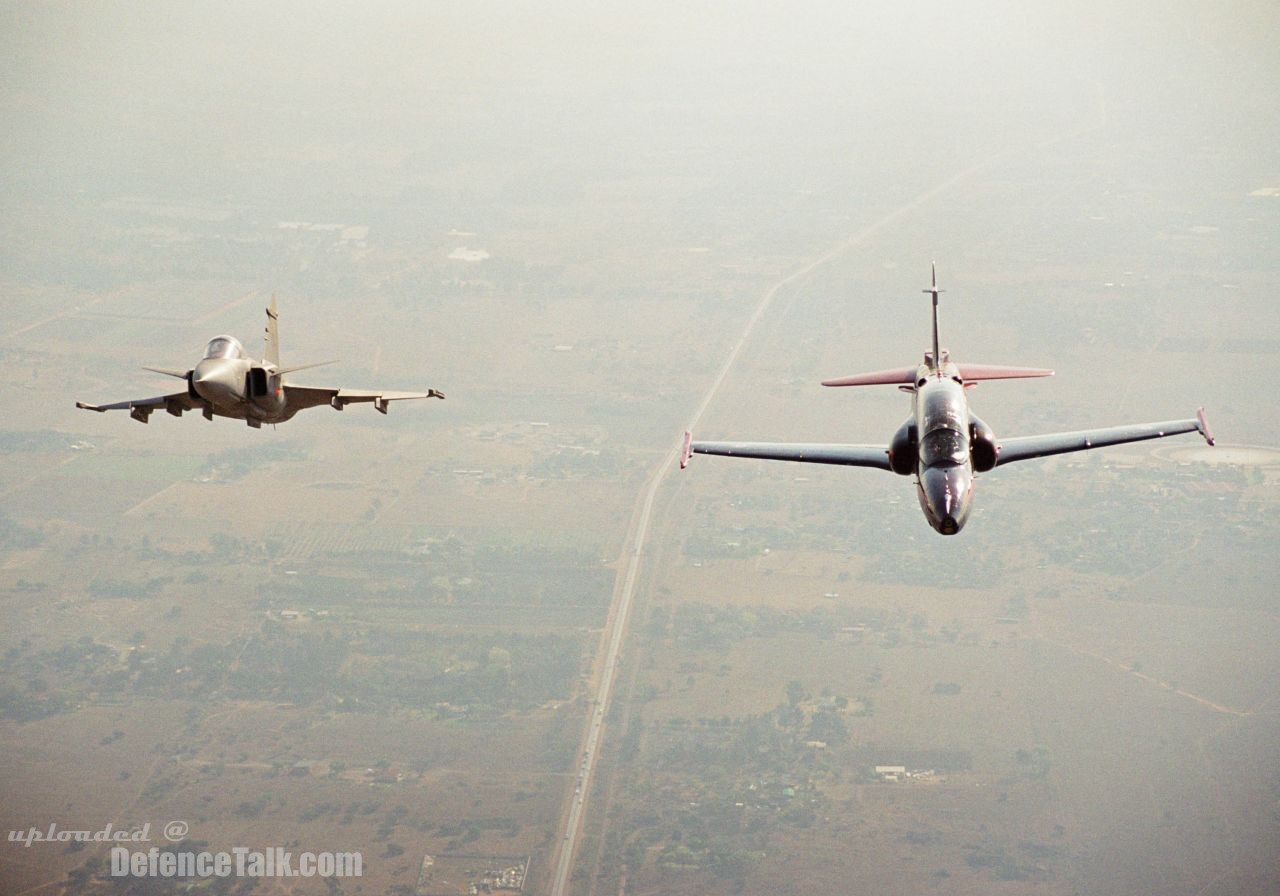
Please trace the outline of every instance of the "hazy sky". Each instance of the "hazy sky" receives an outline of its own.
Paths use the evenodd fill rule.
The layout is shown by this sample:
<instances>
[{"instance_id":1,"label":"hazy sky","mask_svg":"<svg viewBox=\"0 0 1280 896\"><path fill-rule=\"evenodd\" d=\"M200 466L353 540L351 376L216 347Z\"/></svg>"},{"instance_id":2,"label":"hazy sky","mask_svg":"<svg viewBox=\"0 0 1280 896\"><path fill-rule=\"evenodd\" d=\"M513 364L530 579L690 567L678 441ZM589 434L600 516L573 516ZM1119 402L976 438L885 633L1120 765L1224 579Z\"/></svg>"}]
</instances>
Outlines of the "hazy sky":
<instances>
[{"instance_id":1,"label":"hazy sky","mask_svg":"<svg viewBox=\"0 0 1280 896\"><path fill-rule=\"evenodd\" d=\"M946 149L965 132L1050 120L1100 86L1116 113L1158 134L1189 122L1208 128L1247 127L1273 137L1280 54L1273 52L1280 16L1269 3L1058 4L1033 9L1022 3L819 3L784 9L772 4L461 3L6 4L0 11L0 106L8 124L3 144L5 190L49 195L76 189L226 191L283 166L304 169L317 194L357 186L370 158L430 169L483 149L517 164L529 154L574 143L621 160L667 141L676 165L699 144L749 151L782 140L815 142L856 138L867 124ZM1234 103L1221 103L1222 84L1231 83Z\"/></svg>"}]
</instances>

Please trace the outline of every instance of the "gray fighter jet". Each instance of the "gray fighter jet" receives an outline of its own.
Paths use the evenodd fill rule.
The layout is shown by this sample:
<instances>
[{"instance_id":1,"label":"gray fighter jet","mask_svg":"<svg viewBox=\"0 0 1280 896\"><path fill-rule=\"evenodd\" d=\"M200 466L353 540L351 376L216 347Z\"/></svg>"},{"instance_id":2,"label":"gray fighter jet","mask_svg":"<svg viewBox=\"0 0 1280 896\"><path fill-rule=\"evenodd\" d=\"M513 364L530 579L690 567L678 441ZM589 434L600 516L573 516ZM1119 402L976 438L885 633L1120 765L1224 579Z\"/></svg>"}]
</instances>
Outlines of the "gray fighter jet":
<instances>
[{"instance_id":1,"label":"gray fighter jet","mask_svg":"<svg viewBox=\"0 0 1280 896\"><path fill-rule=\"evenodd\" d=\"M146 424L152 412L161 409L178 418L187 411L199 410L208 421L217 416L242 419L252 428L285 422L303 409L326 404L339 411L350 403L371 402L377 411L386 415L390 401L446 397L436 389L420 392L326 388L298 385L284 381L286 374L335 362L282 367L279 360L278 315L274 295L266 312L264 359L258 363L248 357L239 341L228 335L215 336L208 344L202 360L189 370L148 367L143 369L184 380L187 386L180 391L151 398L96 405L77 402L76 407L92 411L129 410L131 418Z\"/></svg>"},{"instance_id":2,"label":"gray fighter jet","mask_svg":"<svg viewBox=\"0 0 1280 896\"><path fill-rule=\"evenodd\" d=\"M915 476L919 502L930 525L944 536L958 533L970 514L975 475L1017 461L1198 431L1211 446L1215 442L1201 407L1195 418L998 440L990 427L968 409L967 389L982 380L1051 376L1054 371L1043 369L954 363L938 344L938 289L935 264L931 287L922 291L933 296L933 344L922 365L855 375L823 381L824 387L894 384L914 397L912 416L900 426L887 448L862 445L692 441L690 432L685 432L679 467L686 468L692 453L867 467Z\"/></svg>"}]
</instances>

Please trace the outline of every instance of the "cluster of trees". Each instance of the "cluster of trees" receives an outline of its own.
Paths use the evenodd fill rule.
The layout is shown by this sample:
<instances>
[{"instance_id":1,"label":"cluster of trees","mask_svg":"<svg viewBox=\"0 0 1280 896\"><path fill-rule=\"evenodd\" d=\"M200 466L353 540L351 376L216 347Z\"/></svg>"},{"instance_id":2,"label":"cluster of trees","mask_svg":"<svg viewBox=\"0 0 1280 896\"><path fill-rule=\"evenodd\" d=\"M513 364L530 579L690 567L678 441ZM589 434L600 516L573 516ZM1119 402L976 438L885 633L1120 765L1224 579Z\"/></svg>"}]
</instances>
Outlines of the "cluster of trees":
<instances>
[{"instance_id":1,"label":"cluster of trees","mask_svg":"<svg viewBox=\"0 0 1280 896\"><path fill-rule=\"evenodd\" d=\"M803 829L815 823L822 799L815 782L832 773L827 751L809 745L818 740L833 749L851 739L844 715L851 702L831 695L815 700L798 680L787 684L785 700L767 712L743 717L690 719L672 718L649 734L649 746L642 752L629 742L638 740L641 724L632 722L624 737L622 760L645 765L632 777L646 782L643 793L637 792L623 834L612 834L607 847L617 862L635 870L651 860L660 876L711 875L720 879L740 879L768 848L770 834L785 829Z\"/></svg>"},{"instance_id":2,"label":"cluster of trees","mask_svg":"<svg viewBox=\"0 0 1280 896\"><path fill-rule=\"evenodd\" d=\"M397 705L430 707L440 703L469 707L473 711L527 709L555 699L565 699L570 694L582 662L582 645L576 637L557 634L445 635L427 632L381 632L357 646L363 656L379 658L374 663L356 661L336 689L353 708Z\"/></svg>"},{"instance_id":3,"label":"cluster of trees","mask_svg":"<svg viewBox=\"0 0 1280 896\"><path fill-rule=\"evenodd\" d=\"M794 530L771 526L757 526L727 534L723 532L696 532L688 536L682 546L683 553L688 557L702 559L735 559L758 556L767 548L778 549L794 547L798 540Z\"/></svg>"},{"instance_id":4,"label":"cluster of trees","mask_svg":"<svg viewBox=\"0 0 1280 896\"><path fill-rule=\"evenodd\" d=\"M208 456L202 475L225 481L238 479L254 471L282 461L304 460L308 455L301 442L290 443L284 442L261 442L245 447L228 448Z\"/></svg>"},{"instance_id":5,"label":"cluster of trees","mask_svg":"<svg viewBox=\"0 0 1280 896\"><path fill-rule=\"evenodd\" d=\"M0 718L21 722L34 721L66 710L70 707L66 700L49 694L36 682L24 690L13 686L0 686Z\"/></svg>"},{"instance_id":6,"label":"cluster of trees","mask_svg":"<svg viewBox=\"0 0 1280 896\"><path fill-rule=\"evenodd\" d=\"M646 624L648 633L654 638L673 637L692 648L722 650L747 637L772 637L785 633L807 633L831 638L844 627L858 624L881 630L895 622L888 611L849 607L845 605L815 606L806 612L786 611L768 607L746 607L686 601L672 608L660 605L652 610Z\"/></svg>"},{"instance_id":7,"label":"cluster of trees","mask_svg":"<svg viewBox=\"0 0 1280 896\"><path fill-rule=\"evenodd\" d=\"M44 542L44 534L38 530L21 524L14 520L6 513L0 510L0 548L8 550L21 550L33 548Z\"/></svg>"},{"instance_id":8,"label":"cluster of trees","mask_svg":"<svg viewBox=\"0 0 1280 896\"><path fill-rule=\"evenodd\" d=\"M137 600L153 596L172 581L171 576L161 576L139 581L119 580L100 578L94 579L87 588L90 595L96 598L121 598Z\"/></svg>"},{"instance_id":9,"label":"cluster of trees","mask_svg":"<svg viewBox=\"0 0 1280 896\"><path fill-rule=\"evenodd\" d=\"M851 737L841 711L833 705L829 708L783 704L766 713L739 718L727 717L698 719L694 722L678 717L668 719L661 754L661 764L665 767L685 768L728 763L748 777L775 775L784 776L795 772L801 759L809 755L808 742L819 741L834 746L847 743Z\"/></svg>"},{"instance_id":10,"label":"cluster of trees","mask_svg":"<svg viewBox=\"0 0 1280 896\"><path fill-rule=\"evenodd\" d=\"M357 636L329 630L298 631L270 622L246 640L195 643L183 636L162 653L135 647L122 660L118 650L86 636L53 649L32 652L29 645L9 649L0 664L11 680L0 688L0 717L26 721L61 712L88 695L115 696L128 692L173 698L218 697L309 703L325 698L350 711L374 711L405 707L430 708L443 702L479 713L526 709L569 696L582 663L582 644L576 636L541 634L442 635L437 633L387 630ZM145 633L136 632L132 640L139 645L145 640Z\"/></svg>"},{"instance_id":11,"label":"cluster of trees","mask_svg":"<svg viewBox=\"0 0 1280 896\"><path fill-rule=\"evenodd\" d=\"M17 721L31 721L72 709L76 696L90 689L89 683L108 665L118 665L116 651L87 635L52 649L34 651L29 640L8 649L0 663L0 670L8 679L0 688L0 717Z\"/></svg>"},{"instance_id":12,"label":"cluster of trees","mask_svg":"<svg viewBox=\"0 0 1280 896\"><path fill-rule=\"evenodd\" d=\"M569 479L590 480L614 476L627 470L624 452L611 448L606 448L595 452L560 451L541 454L532 461L528 469L528 475L535 478L557 480Z\"/></svg>"}]
</instances>

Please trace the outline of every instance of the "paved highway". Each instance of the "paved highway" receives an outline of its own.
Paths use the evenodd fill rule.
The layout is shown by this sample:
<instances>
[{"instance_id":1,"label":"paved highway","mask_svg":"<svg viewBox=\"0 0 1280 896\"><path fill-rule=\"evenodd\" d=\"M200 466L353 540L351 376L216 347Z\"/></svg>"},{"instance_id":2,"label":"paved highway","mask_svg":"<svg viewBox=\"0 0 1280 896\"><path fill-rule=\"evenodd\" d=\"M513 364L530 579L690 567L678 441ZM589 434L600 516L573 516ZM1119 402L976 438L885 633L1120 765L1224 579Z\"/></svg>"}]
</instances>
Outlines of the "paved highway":
<instances>
[{"instance_id":1,"label":"paved highway","mask_svg":"<svg viewBox=\"0 0 1280 896\"><path fill-rule=\"evenodd\" d=\"M679 433L672 432L672 447L647 481L639 500L639 512L634 522L626 550L626 561L619 573L622 584L615 592L615 602L609 617L605 658L585 734L578 769L578 779L568 813L553 876L552 896L565 896L587 807L587 800L603 734L605 714L612 694L656 497L665 479L677 466L680 450ZM960 173L884 216L817 258L773 285L765 292L685 428L693 432L751 338L756 326L782 289L805 278L815 270L866 240L884 227L917 209L954 184L996 160L992 157Z\"/></svg>"}]
</instances>

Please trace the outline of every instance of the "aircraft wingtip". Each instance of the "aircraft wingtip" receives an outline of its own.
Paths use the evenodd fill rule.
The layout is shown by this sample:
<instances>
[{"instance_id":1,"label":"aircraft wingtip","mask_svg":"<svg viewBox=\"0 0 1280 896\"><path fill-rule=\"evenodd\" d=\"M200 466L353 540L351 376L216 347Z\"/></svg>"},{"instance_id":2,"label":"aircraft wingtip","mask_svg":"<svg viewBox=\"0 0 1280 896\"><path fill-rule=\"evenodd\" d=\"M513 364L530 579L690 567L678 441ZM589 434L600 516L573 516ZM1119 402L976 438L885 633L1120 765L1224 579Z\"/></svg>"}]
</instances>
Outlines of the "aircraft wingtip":
<instances>
[{"instance_id":1,"label":"aircraft wingtip","mask_svg":"<svg viewBox=\"0 0 1280 896\"><path fill-rule=\"evenodd\" d=\"M1197 428L1209 446L1215 446L1216 440L1208 423L1204 407L1198 408L1196 416L1197 422Z\"/></svg>"}]
</instances>

